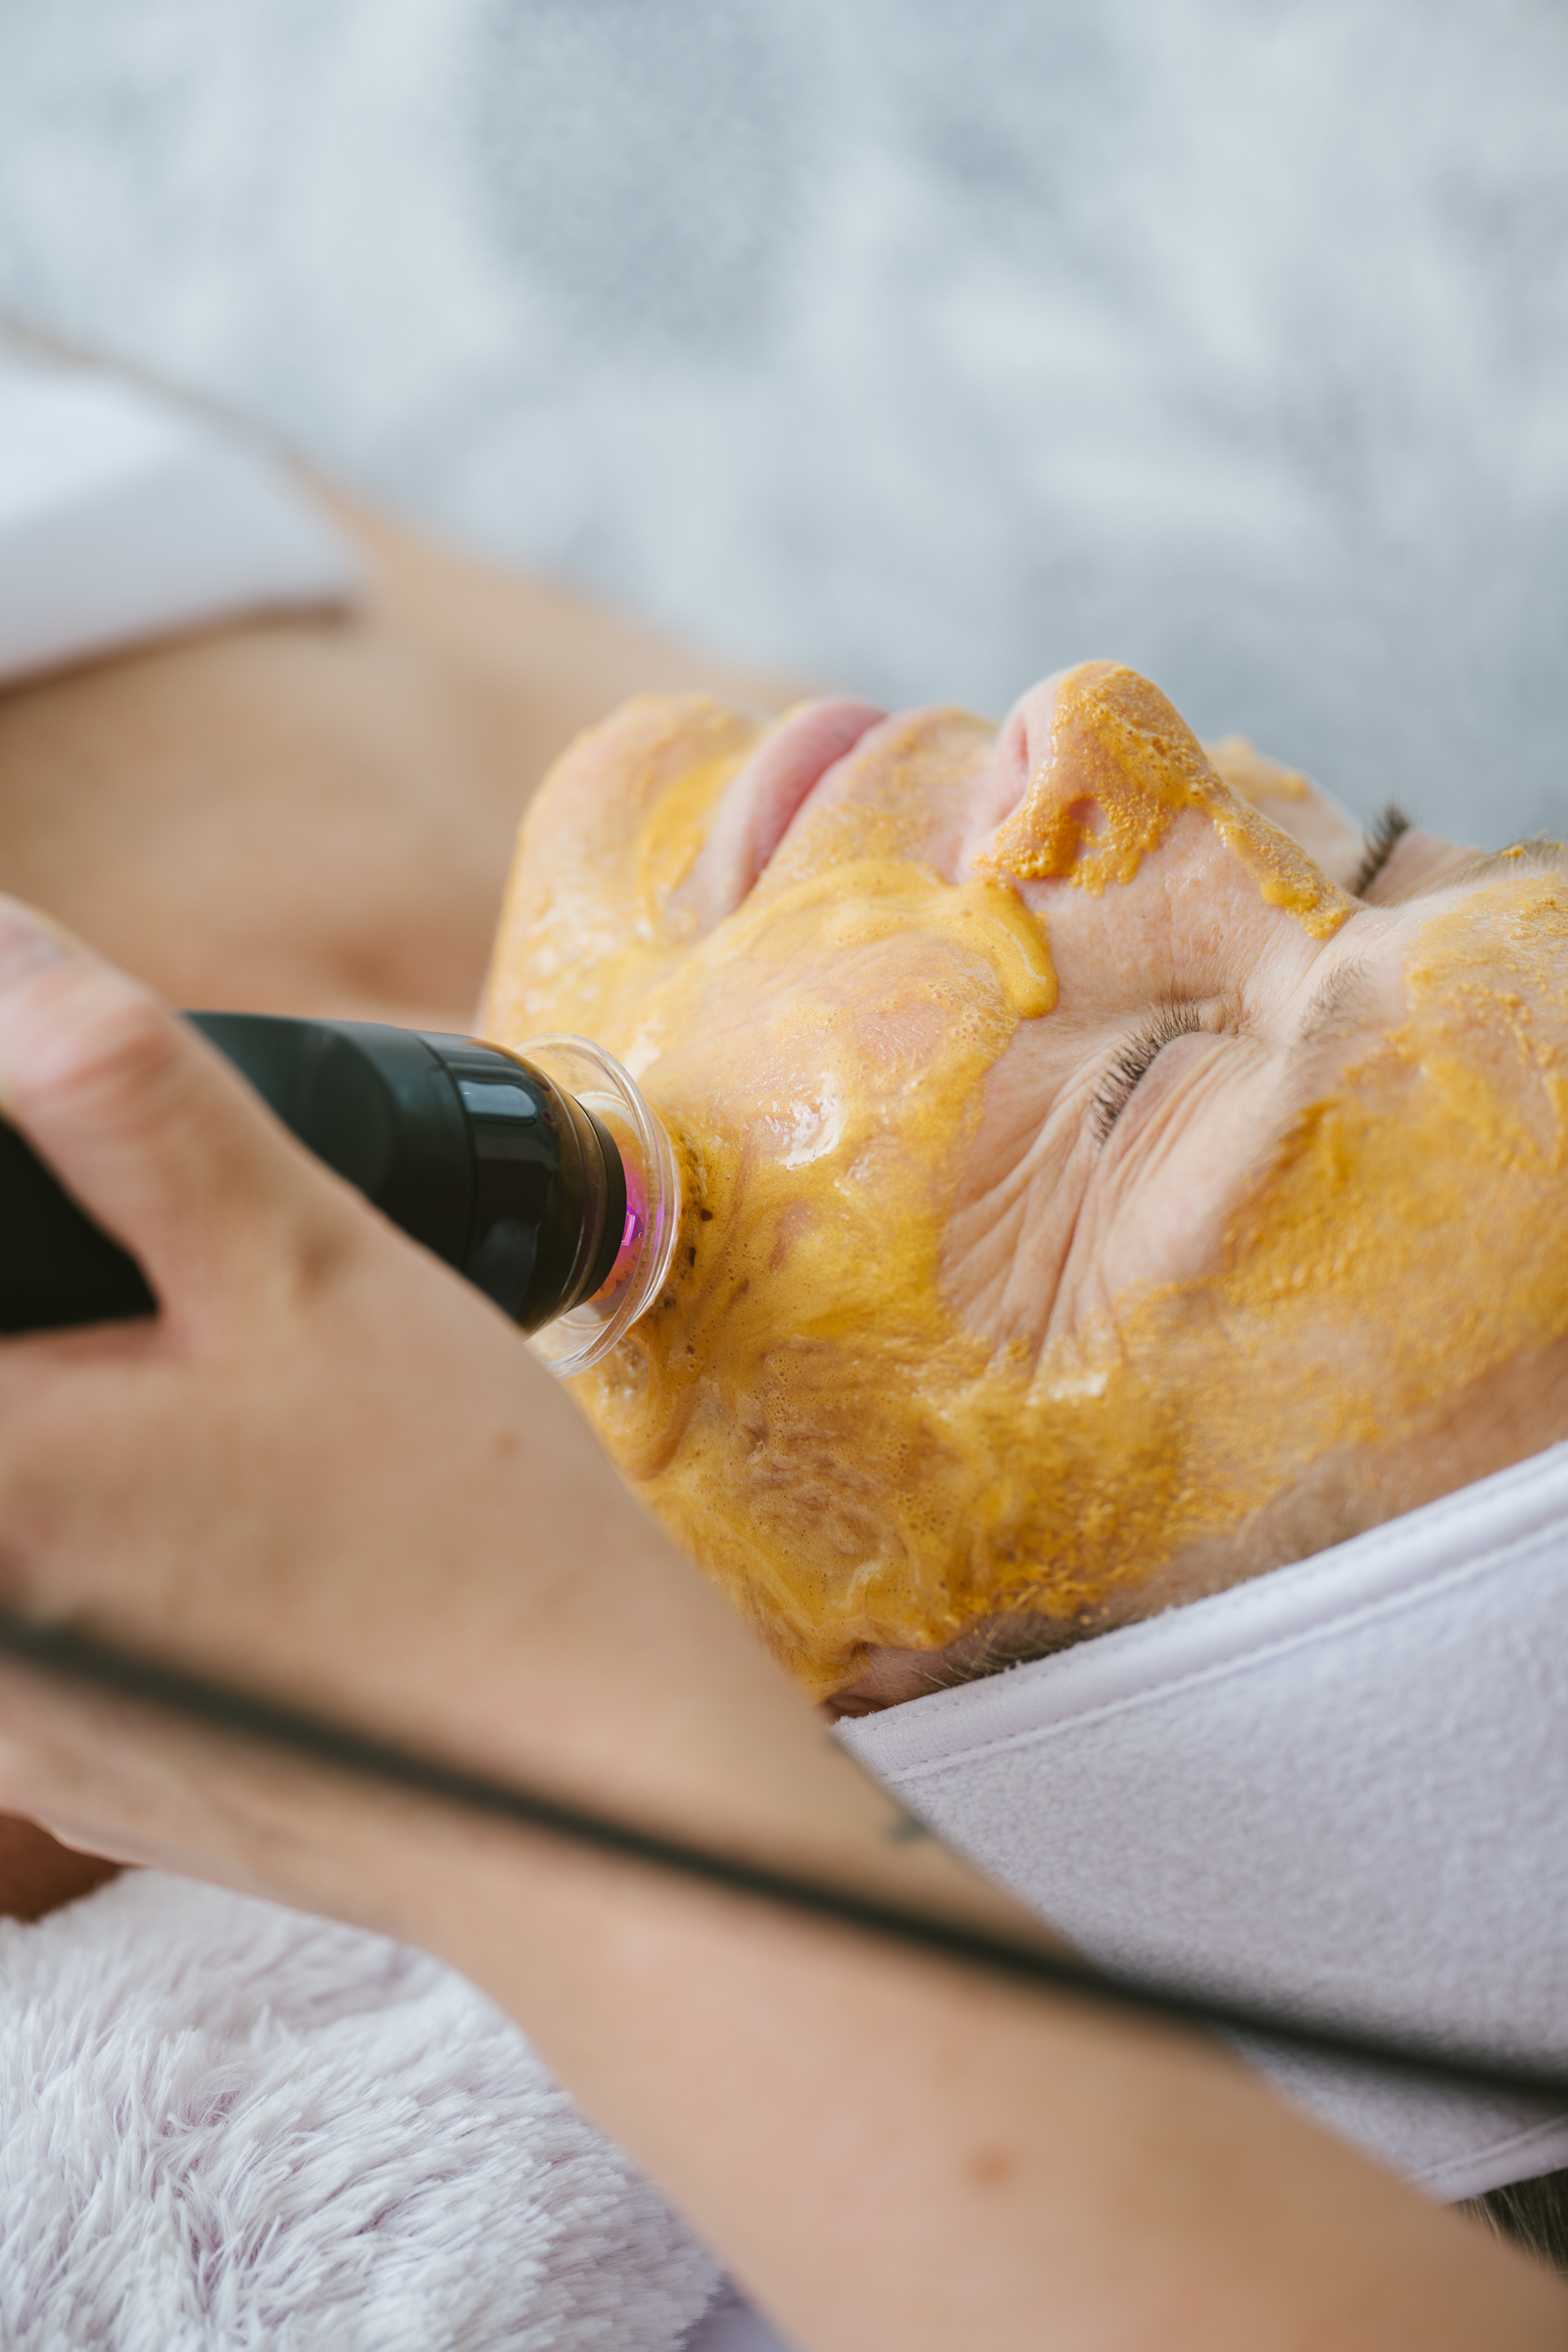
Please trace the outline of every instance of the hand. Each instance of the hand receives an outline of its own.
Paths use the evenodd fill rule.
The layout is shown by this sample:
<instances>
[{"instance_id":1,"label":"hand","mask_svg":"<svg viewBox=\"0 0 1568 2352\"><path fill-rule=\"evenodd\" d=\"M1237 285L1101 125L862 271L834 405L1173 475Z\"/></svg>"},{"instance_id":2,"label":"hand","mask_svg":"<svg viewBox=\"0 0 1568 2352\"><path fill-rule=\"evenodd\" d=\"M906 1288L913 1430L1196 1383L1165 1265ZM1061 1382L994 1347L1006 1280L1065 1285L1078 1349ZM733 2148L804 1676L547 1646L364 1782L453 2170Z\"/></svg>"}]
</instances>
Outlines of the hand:
<instances>
[{"instance_id":1,"label":"hand","mask_svg":"<svg viewBox=\"0 0 1568 2352\"><path fill-rule=\"evenodd\" d=\"M405 1740L625 1800L624 1740L640 1725L645 1794L667 1769L673 1806L726 1763L689 1731L690 1676L760 1686L764 1708L794 1704L740 1630L628 1497L571 1402L481 1296L401 1236L297 1146L222 1060L140 988L9 905L0 923L0 1085L8 1107L89 1208L138 1255L162 1305L157 1321L29 1338L0 1346L0 1554L8 1602L346 1716ZM0 1800L101 1851L215 1874L355 1915L387 1918L388 1888L354 1879L344 1855L365 1845L341 1809L369 1803L358 1790L327 1804L297 1775L12 1674L5 1681Z\"/></svg>"}]
</instances>

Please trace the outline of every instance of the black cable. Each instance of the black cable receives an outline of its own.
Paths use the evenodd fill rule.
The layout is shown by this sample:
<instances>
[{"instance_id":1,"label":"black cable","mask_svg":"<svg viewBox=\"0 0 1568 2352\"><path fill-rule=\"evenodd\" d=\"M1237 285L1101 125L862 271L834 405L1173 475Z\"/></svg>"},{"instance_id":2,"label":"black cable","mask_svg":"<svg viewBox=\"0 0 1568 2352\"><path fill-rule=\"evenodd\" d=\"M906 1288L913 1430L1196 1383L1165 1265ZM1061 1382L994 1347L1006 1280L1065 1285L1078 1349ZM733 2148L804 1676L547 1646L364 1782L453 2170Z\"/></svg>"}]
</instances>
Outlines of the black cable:
<instances>
[{"instance_id":1,"label":"black cable","mask_svg":"<svg viewBox=\"0 0 1568 2352\"><path fill-rule=\"evenodd\" d=\"M1098 1969L1015 1939L694 1844L370 1738L332 1721L0 1609L0 1653L36 1670L321 1764L875 1936L1033 1986L1169 2022L1278 2043L1317 2057L1393 2071L1475 2091L1568 2104L1568 2074L1557 2061L1512 2059L1285 2012L1232 1996Z\"/></svg>"}]
</instances>

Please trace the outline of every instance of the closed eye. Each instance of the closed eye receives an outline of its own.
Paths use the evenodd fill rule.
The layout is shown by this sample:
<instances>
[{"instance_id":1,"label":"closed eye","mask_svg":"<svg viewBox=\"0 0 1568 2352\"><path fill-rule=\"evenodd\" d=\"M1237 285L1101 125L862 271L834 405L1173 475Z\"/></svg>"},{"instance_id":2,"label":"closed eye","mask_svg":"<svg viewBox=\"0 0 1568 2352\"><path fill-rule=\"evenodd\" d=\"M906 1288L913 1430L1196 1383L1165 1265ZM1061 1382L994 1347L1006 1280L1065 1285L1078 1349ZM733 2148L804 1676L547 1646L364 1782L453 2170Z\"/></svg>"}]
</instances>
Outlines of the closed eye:
<instances>
[{"instance_id":1,"label":"closed eye","mask_svg":"<svg viewBox=\"0 0 1568 2352\"><path fill-rule=\"evenodd\" d=\"M1092 1114L1097 1143L1103 1145L1137 1088L1166 1047L1180 1036L1201 1033L1204 1025L1198 1007L1190 1005L1167 1005L1118 1047L1094 1100Z\"/></svg>"}]
</instances>

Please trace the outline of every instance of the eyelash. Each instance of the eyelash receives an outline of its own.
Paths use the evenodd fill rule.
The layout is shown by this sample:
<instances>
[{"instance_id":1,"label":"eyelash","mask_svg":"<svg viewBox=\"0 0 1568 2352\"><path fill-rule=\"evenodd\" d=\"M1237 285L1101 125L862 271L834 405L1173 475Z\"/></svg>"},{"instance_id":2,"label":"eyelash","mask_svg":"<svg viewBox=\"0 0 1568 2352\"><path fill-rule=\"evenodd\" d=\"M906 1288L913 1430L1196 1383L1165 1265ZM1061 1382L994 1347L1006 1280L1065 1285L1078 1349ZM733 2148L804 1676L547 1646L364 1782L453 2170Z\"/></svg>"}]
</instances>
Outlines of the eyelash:
<instances>
[{"instance_id":1,"label":"eyelash","mask_svg":"<svg viewBox=\"0 0 1568 2352\"><path fill-rule=\"evenodd\" d=\"M1093 1102L1093 1120L1098 1144L1103 1145L1137 1088L1166 1046L1181 1036L1201 1033L1204 1024L1195 1006L1168 1005L1119 1048Z\"/></svg>"},{"instance_id":2,"label":"eyelash","mask_svg":"<svg viewBox=\"0 0 1568 2352\"><path fill-rule=\"evenodd\" d=\"M1400 837L1410 829L1411 821L1396 802L1391 801L1384 808L1365 836L1365 856L1350 887L1350 895L1362 899L1386 865Z\"/></svg>"}]
</instances>

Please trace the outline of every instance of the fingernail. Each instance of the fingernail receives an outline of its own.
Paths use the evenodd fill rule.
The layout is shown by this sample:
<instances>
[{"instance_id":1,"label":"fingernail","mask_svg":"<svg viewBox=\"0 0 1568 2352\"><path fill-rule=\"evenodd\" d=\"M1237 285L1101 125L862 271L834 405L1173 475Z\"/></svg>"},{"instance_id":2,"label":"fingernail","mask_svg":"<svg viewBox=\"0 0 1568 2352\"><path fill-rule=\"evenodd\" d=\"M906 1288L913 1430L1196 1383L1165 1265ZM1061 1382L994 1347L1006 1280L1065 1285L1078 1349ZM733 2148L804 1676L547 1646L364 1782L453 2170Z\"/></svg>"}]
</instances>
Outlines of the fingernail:
<instances>
[{"instance_id":1,"label":"fingernail","mask_svg":"<svg viewBox=\"0 0 1568 2352\"><path fill-rule=\"evenodd\" d=\"M18 903L0 898L0 994L16 988L39 968L69 960L74 953L73 944L51 924Z\"/></svg>"}]
</instances>

